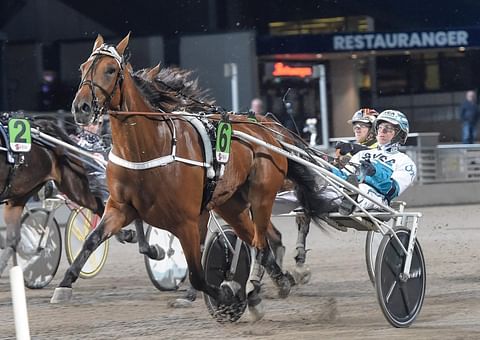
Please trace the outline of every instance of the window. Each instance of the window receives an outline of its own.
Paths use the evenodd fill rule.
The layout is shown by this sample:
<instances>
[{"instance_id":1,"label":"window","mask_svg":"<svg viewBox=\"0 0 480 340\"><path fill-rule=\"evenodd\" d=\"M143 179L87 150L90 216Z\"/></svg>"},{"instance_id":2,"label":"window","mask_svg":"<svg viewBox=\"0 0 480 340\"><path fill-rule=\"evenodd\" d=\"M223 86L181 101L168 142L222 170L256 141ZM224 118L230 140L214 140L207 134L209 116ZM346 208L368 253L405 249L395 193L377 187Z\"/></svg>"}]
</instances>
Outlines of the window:
<instances>
[{"instance_id":1,"label":"window","mask_svg":"<svg viewBox=\"0 0 480 340\"><path fill-rule=\"evenodd\" d=\"M450 52L437 52L415 53L407 55L381 56L377 57L376 61L377 75L377 87L378 95L389 95L416 94L434 92L448 92L463 91L474 88L480 88L480 77L474 76L480 72L480 51L471 51L464 53L456 51Z\"/></svg>"}]
</instances>

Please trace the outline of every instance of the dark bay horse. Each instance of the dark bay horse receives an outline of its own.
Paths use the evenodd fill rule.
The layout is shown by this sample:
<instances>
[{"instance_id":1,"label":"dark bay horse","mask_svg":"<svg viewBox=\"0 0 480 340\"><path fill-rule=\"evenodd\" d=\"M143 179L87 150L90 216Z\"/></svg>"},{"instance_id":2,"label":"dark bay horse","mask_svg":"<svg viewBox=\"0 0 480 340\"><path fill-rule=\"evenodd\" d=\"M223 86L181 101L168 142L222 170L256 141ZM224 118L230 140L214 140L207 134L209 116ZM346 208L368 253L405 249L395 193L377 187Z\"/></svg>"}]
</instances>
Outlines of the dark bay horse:
<instances>
[{"instance_id":1,"label":"dark bay horse","mask_svg":"<svg viewBox=\"0 0 480 340\"><path fill-rule=\"evenodd\" d=\"M128 35L117 46L105 45L100 35L95 42L92 54L81 66L82 79L72 106L72 112L77 123L81 125L89 124L97 120L101 114L108 112L110 116L113 147L107 169L107 179L110 195L102 220L86 240L80 253L67 271L52 298L52 302L61 302L71 298L72 284L77 279L82 266L98 245L135 219L141 219L152 225L169 231L179 238L189 266L190 281L193 287L209 295L222 304L229 305L235 302L238 288L230 281L218 288L205 282L201 263L199 226L210 208L216 211L226 222L232 226L239 237L258 250L250 281L258 283L262 264L275 281L285 297L290 289L290 279L278 266L267 245L266 235L270 225L270 218L275 197L287 176L298 185L301 200L311 196L315 181L313 172L303 166L289 162L285 157L272 152L262 146L248 143L237 139L232 139L231 154L223 176L217 182L213 195L206 208L202 209L204 189L206 185L206 169L187 161L203 162L203 143L200 136L190 123L180 114L167 113L169 104L187 101L189 97L179 95L183 88L162 92L156 82L138 84L131 72L131 67L123 58L129 39ZM231 120L234 129L258 138L281 148L279 141L282 137L259 124L250 122L247 117L233 116ZM221 119L220 115L210 115L209 120L216 121ZM198 104L206 105L200 100L192 100ZM303 206L309 208L310 204L305 200ZM249 307L257 302L249 299ZM148 167L151 161L158 166Z\"/></svg>"},{"instance_id":2,"label":"dark bay horse","mask_svg":"<svg viewBox=\"0 0 480 340\"><path fill-rule=\"evenodd\" d=\"M7 237L5 247L0 255L0 277L20 239L21 217L26 203L47 181L52 180L56 183L58 189L74 202L91 210L97 214L102 215L104 208L102 200L94 195L90 190L86 171L82 163L68 155L62 147L56 147L33 140L30 152L24 154L24 161L20 164L12 164L7 161L7 153L3 150L0 162L0 201L6 203L3 212L7 230ZM32 122L32 125L45 133L69 143L74 144L65 132L56 126L52 121L40 120Z\"/></svg>"}]
</instances>

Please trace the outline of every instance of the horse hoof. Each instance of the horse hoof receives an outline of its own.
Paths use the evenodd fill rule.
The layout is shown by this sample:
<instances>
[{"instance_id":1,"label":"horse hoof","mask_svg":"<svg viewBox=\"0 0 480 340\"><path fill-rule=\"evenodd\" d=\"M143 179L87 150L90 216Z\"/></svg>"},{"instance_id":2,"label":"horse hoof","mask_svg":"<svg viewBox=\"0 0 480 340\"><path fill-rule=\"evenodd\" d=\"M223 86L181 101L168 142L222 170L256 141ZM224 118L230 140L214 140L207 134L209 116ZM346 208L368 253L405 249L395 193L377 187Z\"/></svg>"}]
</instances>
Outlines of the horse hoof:
<instances>
[{"instance_id":1,"label":"horse hoof","mask_svg":"<svg viewBox=\"0 0 480 340\"><path fill-rule=\"evenodd\" d=\"M223 281L220 286L221 291L223 292L223 296L221 299L222 304L229 305L233 304L235 302L235 298L240 290L242 286L238 283L234 281Z\"/></svg>"},{"instance_id":2,"label":"horse hoof","mask_svg":"<svg viewBox=\"0 0 480 340\"><path fill-rule=\"evenodd\" d=\"M278 292L278 296L281 298L286 298L290 294L291 286L290 280L288 275L283 275L277 282L277 287L279 288Z\"/></svg>"},{"instance_id":3,"label":"horse hoof","mask_svg":"<svg viewBox=\"0 0 480 340\"><path fill-rule=\"evenodd\" d=\"M165 257L165 253L164 249L157 244L153 245L151 245L149 249L149 256L151 259L159 261L164 259Z\"/></svg>"},{"instance_id":4,"label":"horse hoof","mask_svg":"<svg viewBox=\"0 0 480 340\"><path fill-rule=\"evenodd\" d=\"M115 234L116 239L121 243L123 244L126 243L137 243L138 241L136 233L136 231L132 230L121 230Z\"/></svg>"},{"instance_id":5,"label":"horse hoof","mask_svg":"<svg viewBox=\"0 0 480 340\"><path fill-rule=\"evenodd\" d=\"M290 286L294 286L296 285L296 281L294 275L288 271L287 270L284 274L288 280L290 284Z\"/></svg>"},{"instance_id":6,"label":"horse hoof","mask_svg":"<svg viewBox=\"0 0 480 340\"><path fill-rule=\"evenodd\" d=\"M302 267L296 266L298 267L295 267L293 274L294 279L296 284L306 284L310 281L311 277L311 272L309 268L307 267Z\"/></svg>"},{"instance_id":7,"label":"horse hoof","mask_svg":"<svg viewBox=\"0 0 480 340\"><path fill-rule=\"evenodd\" d=\"M125 242L130 243L138 243L138 241L137 234L135 230L126 230L125 241Z\"/></svg>"},{"instance_id":8,"label":"horse hoof","mask_svg":"<svg viewBox=\"0 0 480 340\"><path fill-rule=\"evenodd\" d=\"M168 307L175 308L190 308L193 306L193 302L187 299L183 298L178 298L168 303Z\"/></svg>"},{"instance_id":9,"label":"horse hoof","mask_svg":"<svg viewBox=\"0 0 480 340\"><path fill-rule=\"evenodd\" d=\"M262 303L260 303L254 306L248 306L249 312L251 316L251 320L252 322L256 322L260 320L264 317L265 313L265 311Z\"/></svg>"},{"instance_id":10,"label":"horse hoof","mask_svg":"<svg viewBox=\"0 0 480 340\"><path fill-rule=\"evenodd\" d=\"M66 287L56 287L53 295L50 301L51 304L64 303L68 302L71 300L72 296L72 288Z\"/></svg>"},{"instance_id":11,"label":"horse hoof","mask_svg":"<svg viewBox=\"0 0 480 340\"><path fill-rule=\"evenodd\" d=\"M234 281L223 281L220 286L223 289L228 288L234 296L240 291L241 287L241 286L238 282Z\"/></svg>"},{"instance_id":12,"label":"horse hoof","mask_svg":"<svg viewBox=\"0 0 480 340\"><path fill-rule=\"evenodd\" d=\"M197 292L194 288L187 290L186 296L183 298L189 301L194 302L196 300L197 296Z\"/></svg>"}]
</instances>

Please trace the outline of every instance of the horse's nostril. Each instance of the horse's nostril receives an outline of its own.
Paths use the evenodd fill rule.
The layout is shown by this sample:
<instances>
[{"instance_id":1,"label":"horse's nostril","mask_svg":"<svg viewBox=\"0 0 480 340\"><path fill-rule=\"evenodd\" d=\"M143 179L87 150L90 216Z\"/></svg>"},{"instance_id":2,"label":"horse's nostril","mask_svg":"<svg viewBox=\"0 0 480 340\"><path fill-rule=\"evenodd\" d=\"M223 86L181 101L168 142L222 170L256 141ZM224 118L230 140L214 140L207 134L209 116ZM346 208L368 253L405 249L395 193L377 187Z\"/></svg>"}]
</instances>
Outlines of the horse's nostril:
<instances>
[{"instance_id":1,"label":"horse's nostril","mask_svg":"<svg viewBox=\"0 0 480 340\"><path fill-rule=\"evenodd\" d=\"M81 107L81 111L85 113L90 113L91 109L89 104L87 103L83 103L83 105Z\"/></svg>"}]
</instances>

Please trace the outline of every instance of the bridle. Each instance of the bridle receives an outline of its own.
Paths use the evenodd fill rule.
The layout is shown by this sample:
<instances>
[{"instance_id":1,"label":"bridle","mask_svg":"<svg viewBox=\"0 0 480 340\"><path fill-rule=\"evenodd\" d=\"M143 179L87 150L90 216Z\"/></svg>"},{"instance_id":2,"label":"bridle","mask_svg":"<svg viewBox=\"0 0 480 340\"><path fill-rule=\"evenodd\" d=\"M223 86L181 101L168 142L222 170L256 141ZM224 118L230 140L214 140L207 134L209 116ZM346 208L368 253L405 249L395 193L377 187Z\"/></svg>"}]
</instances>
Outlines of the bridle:
<instances>
[{"instance_id":1,"label":"bridle","mask_svg":"<svg viewBox=\"0 0 480 340\"><path fill-rule=\"evenodd\" d=\"M104 114L108 109L111 100L117 88L122 86L124 75L124 70L125 62L123 57L119 54L114 46L110 45L102 44L99 48L95 49L87 60L87 61L92 60L92 62L84 76L78 88L78 90L85 85L90 88L92 99L92 107L93 115L89 123L90 124L98 120L98 117ZM96 67L102 56L108 56L113 58L119 64L119 68L113 89L110 93L101 86L97 84L93 81L93 78ZM99 105L99 101L95 93L95 88L99 89L105 98L102 106ZM85 79L90 75L91 75L91 79Z\"/></svg>"}]
</instances>

